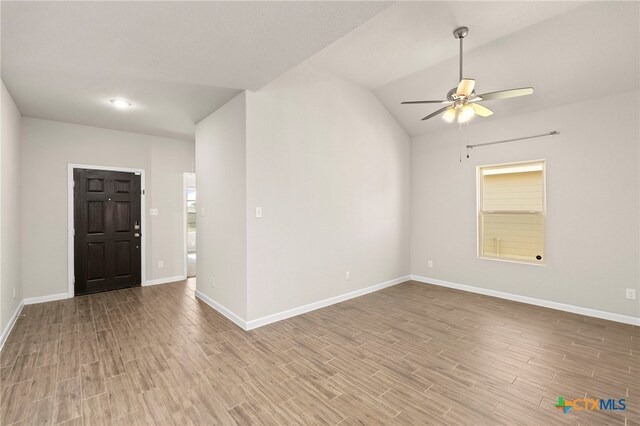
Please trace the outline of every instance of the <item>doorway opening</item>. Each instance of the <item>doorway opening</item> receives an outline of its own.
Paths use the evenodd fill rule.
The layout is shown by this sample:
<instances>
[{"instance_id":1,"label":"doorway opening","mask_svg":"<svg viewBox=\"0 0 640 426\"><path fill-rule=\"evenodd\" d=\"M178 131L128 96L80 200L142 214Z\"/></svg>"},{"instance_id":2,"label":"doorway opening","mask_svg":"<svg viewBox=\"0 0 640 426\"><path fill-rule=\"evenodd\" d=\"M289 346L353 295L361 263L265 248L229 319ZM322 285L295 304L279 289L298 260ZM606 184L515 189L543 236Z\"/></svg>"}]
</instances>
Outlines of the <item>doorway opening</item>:
<instances>
[{"instance_id":1,"label":"doorway opening","mask_svg":"<svg viewBox=\"0 0 640 426\"><path fill-rule=\"evenodd\" d=\"M185 274L187 278L192 278L196 276L196 220L197 214L195 173L184 173L184 190L185 202L184 209L185 213L184 217L185 235Z\"/></svg>"}]
</instances>

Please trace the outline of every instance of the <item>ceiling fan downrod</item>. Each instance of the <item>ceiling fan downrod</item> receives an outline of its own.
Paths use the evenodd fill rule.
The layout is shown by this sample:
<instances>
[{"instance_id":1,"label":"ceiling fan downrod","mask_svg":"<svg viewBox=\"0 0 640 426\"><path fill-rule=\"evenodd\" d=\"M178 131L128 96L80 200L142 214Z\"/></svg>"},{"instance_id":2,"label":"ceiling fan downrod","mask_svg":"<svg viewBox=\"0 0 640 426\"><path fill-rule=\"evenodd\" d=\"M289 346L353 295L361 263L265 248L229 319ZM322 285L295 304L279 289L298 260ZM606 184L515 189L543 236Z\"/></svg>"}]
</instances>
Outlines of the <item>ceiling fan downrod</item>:
<instances>
[{"instance_id":1,"label":"ceiling fan downrod","mask_svg":"<svg viewBox=\"0 0 640 426\"><path fill-rule=\"evenodd\" d=\"M462 26L454 29L453 34L456 39L459 39L459 81L462 81L463 77L463 40L467 35L469 30L467 26Z\"/></svg>"}]
</instances>

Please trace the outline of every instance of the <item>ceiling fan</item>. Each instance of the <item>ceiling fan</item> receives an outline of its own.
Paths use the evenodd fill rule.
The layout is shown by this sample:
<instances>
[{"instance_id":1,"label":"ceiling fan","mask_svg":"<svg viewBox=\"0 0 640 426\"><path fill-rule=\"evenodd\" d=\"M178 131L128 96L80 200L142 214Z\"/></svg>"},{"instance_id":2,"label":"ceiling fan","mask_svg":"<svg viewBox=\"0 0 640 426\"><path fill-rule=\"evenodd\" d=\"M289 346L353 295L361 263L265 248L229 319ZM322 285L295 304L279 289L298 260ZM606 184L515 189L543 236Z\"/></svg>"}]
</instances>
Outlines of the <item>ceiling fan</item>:
<instances>
[{"instance_id":1,"label":"ceiling fan","mask_svg":"<svg viewBox=\"0 0 640 426\"><path fill-rule=\"evenodd\" d=\"M443 119L448 122L453 122L457 115L459 124L469 121L475 115L483 117L487 117L493 114L493 111L478 103L484 101L497 100L533 94L533 87L528 87L497 91L476 95L474 90L475 80L463 78L463 40L468 34L468 27L457 27L453 32L454 37L460 41L459 84L456 88L451 89L447 94L447 100L406 101L401 104L428 104L433 103L448 104L421 119L426 120L443 113Z\"/></svg>"}]
</instances>

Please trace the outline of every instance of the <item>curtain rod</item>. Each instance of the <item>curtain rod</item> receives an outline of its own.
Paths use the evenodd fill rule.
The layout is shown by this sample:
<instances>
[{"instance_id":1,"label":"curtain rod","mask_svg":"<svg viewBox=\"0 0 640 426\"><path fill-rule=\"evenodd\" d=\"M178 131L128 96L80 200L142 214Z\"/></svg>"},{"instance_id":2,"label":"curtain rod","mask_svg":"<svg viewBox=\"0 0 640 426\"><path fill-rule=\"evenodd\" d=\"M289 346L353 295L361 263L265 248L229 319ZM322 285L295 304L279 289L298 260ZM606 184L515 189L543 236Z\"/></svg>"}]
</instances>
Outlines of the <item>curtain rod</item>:
<instances>
[{"instance_id":1,"label":"curtain rod","mask_svg":"<svg viewBox=\"0 0 640 426\"><path fill-rule=\"evenodd\" d=\"M510 139L496 141L485 143L480 144L466 145L466 149L471 149L475 147L485 146L504 143L535 138L541 137L558 135L560 133L555 130L550 132L536 135L529 136Z\"/></svg>"}]
</instances>

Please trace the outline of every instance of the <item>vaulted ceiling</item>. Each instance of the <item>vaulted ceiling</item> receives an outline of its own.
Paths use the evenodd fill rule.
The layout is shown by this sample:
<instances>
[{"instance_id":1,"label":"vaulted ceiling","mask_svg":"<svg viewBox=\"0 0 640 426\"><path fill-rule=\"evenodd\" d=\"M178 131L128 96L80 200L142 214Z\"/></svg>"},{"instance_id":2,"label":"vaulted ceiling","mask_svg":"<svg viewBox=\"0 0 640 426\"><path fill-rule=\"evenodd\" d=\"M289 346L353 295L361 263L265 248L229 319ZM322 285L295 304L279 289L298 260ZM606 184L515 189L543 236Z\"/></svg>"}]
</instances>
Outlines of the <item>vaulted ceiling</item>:
<instances>
[{"instance_id":1,"label":"vaulted ceiling","mask_svg":"<svg viewBox=\"0 0 640 426\"><path fill-rule=\"evenodd\" d=\"M476 78L476 93L483 93L532 85L536 91L531 96L484 103L496 113L487 119L475 118L471 121L489 120L640 88L640 2L534 2L401 2L389 7L355 30L313 57L311 62L354 82L369 87L409 134L416 135L438 131L456 125L447 123L437 117L423 122L421 118L438 109L440 105L400 105L404 100L446 99L446 92L458 84L458 41L452 36L452 29L465 24L470 30L464 41L464 77Z\"/></svg>"},{"instance_id":2,"label":"vaulted ceiling","mask_svg":"<svg viewBox=\"0 0 640 426\"><path fill-rule=\"evenodd\" d=\"M193 139L194 124L229 100L243 89L256 90L351 31L388 6L389 2L159 2L45 2L1 1L1 18L2 78L23 115L102 127L188 139ZM133 107L125 112L112 109L108 102L118 96L133 101Z\"/></svg>"},{"instance_id":3,"label":"vaulted ceiling","mask_svg":"<svg viewBox=\"0 0 640 426\"><path fill-rule=\"evenodd\" d=\"M419 120L439 106L427 105L400 105L401 100L442 99L458 81L458 43L450 31L463 24L471 29L465 41L464 76L477 79L477 93L532 85L535 89L533 96L487 103L496 113L487 120L640 88L640 4L636 2L482 2L281 2L1 2L2 77L23 115L192 140L194 124L244 89L257 90L304 60L372 90L411 136L441 130L448 125L438 118L426 121ZM109 107L108 100L116 97L128 97L135 105L125 113Z\"/></svg>"}]
</instances>

